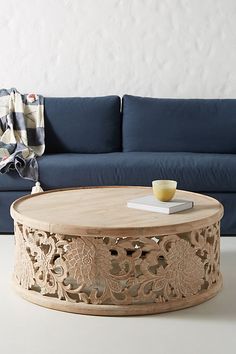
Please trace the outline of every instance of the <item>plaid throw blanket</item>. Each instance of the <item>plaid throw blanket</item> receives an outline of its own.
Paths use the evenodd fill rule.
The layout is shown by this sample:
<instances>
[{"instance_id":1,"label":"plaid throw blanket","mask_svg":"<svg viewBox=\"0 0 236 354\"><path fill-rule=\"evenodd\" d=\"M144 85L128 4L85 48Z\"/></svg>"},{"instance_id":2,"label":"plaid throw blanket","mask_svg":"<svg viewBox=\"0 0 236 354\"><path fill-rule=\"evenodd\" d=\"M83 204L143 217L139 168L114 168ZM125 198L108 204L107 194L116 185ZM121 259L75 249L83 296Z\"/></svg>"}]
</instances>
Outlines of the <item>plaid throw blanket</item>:
<instances>
[{"instance_id":1,"label":"plaid throw blanket","mask_svg":"<svg viewBox=\"0 0 236 354\"><path fill-rule=\"evenodd\" d=\"M0 89L0 173L5 173L12 169L16 169L20 176L29 180L38 181L38 165L35 157L43 154L45 148L44 141L44 112L43 97L35 94L23 95L19 93L16 89L13 88L9 90L5 89Z\"/></svg>"}]
</instances>

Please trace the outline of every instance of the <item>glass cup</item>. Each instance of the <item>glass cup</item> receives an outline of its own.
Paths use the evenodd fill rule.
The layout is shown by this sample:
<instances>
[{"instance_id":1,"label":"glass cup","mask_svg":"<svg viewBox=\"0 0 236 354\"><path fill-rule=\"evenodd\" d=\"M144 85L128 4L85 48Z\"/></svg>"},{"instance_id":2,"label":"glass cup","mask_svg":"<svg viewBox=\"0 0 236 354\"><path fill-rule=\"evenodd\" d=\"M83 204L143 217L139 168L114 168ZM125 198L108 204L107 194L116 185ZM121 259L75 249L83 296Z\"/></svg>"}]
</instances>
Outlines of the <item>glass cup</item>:
<instances>
[{"instance_id":1,"label":"glass cup","mask_svg":"<svg viewBox=\"0 0 236 354\"><path fill-rule=\"evenodd\" d=\"M164 202L170 201L174 196L176 191L177 186L177 182L173 180L153 180L152 183L153 193L156 198L161 201Z\"/></svg>"}]
</instances>

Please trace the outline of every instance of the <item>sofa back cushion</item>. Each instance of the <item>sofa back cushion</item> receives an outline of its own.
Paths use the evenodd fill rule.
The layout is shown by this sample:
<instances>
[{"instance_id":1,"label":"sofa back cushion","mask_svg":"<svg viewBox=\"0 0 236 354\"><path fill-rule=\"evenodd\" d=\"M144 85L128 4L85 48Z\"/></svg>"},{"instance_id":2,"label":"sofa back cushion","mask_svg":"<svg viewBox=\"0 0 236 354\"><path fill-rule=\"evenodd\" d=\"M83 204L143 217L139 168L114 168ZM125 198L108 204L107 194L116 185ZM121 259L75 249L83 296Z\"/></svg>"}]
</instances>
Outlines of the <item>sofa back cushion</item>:
<instances>
[{"instance_id":1,"label":"sofa back cushion","mask_svg":"<svg viewBox=\"0 0 236 354\"><path fill-rule=\"evenodd\" d=\"M165 99L147 98L125 95L123 98L123 150L129 152L133 151L174 152L195 152L236 153L236 99Z\"/></svg>"},{"instance_id":2,"label":"sofa back cushion","mask_svg":"<svg viewBox=\"0 0 236 354\"><path fill-rule=\"evenodd\" d=\"M45 131L46 153L65 153L69 152L73 153L101 153L121 151L121 129L120 98L117 96L108 96L106 97L82 97L60 98L45 98Z\"/></svg>"}]
</instances>

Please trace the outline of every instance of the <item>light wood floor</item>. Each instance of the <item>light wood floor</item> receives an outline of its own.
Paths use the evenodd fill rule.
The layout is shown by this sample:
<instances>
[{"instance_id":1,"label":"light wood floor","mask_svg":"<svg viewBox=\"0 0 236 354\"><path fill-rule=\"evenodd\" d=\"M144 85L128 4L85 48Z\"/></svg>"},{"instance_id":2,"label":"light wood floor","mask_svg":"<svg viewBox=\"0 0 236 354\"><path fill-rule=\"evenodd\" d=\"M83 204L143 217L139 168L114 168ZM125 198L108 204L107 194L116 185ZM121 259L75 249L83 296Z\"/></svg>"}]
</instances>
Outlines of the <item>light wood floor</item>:
<instances>
[{"instance_id":1,"label":"light wood floor","mask_svg":"<svg viewBox=\"0 0 236 354\"><path fill-rule=\"evenodd\" d=\"M141 317L114 318L77 315L49 310L29 303L15 295L10 286L13 261L14 244L12 235L0 235L0 354L7 354L73 354L77 353L86 354L173 354L223 354L235 354L236 350L236 238L222 238L222 271L224 279L224 289L217 297L205 303L193 308L165 314Z\"/></svg>"}]
</instances>

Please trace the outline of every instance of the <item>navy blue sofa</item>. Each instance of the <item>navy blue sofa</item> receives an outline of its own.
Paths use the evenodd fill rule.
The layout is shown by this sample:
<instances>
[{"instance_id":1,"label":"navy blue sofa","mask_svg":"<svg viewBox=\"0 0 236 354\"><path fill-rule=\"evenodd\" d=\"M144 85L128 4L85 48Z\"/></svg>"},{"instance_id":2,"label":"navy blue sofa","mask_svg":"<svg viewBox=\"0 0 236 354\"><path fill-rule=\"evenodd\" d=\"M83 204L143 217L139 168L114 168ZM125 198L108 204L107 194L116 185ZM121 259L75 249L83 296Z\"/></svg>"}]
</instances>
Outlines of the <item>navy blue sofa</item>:
<instances>
[{"instance_id":1,"label":"navy blue sofa","mask_svg":"<svg viewBox=\"0 0 236 354\"><path fill-rule=\"evenodd\" d=\"M45 120L46 150L44 156L38 159L42 187L46 190L57 188L85 186L118 185L134 185L151 186L152 179L174 179L178 181L178 188L198 192L212 196L222 202L225 208L225 214L222 221L222 235L236 235L236 99L165 99L145 98L125 95L122 100L117 96L113 96L90 98L45 98ZM34 183L22 179L13 171L7 175L0 175L0 233L13 233L13 224L9 214L10 204L17 198L29 193Z\"/></svg>"}]
</instances>

